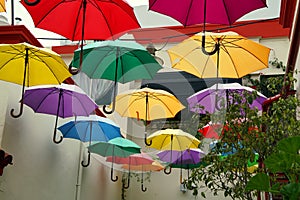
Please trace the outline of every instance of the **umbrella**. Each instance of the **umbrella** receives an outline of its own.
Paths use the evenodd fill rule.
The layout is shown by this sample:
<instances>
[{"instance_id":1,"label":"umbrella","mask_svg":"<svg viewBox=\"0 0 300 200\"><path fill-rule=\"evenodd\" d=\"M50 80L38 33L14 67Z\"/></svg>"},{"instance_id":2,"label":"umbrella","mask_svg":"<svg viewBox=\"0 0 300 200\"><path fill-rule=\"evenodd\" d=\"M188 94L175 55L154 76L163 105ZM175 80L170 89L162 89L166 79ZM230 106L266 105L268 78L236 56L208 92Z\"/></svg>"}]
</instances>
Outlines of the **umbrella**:
<instances>
[{"instance_id":1,"label":"umbrella","mask_svg":"<svg viewBox=\"0 0 300 200\"><path fill-rule=\"evenodd\" d=\"M62 59L61 56L49 49L43 48L39 48L29 44L25 43L19 43L17 44L0 44L0 79L6 81L22 85L22 94L19 114L15 115L14 113L14 109L11 110L11 116L16 118L21 116L23 112L23 102L25 87L46 84L59 84L72 75L68 72L68 68Z\"/></svg>"},{"instance_id":2,"label":"umbrella","mask_svg":"<svg viewBox=\"0 0 300 200\"><path fill-rule=\"evenodd\" d=\"M171 17L175 19L181 23L185 26L205 23L218 24L222 24L231 25L238 19L244 15L254 10L261 8L266 7L266 0L250 0L246 1L232 0L191 0L187 1L175 0L149 0L149 9L166 15Z\"/></svg>"},{"instance_id":3,"label":"umbrella","mask_svg":"<svg viewBox=\"0 0 300 200\"><path fill-rule=\"evenodd\" d=\"M137 154L133 154L127 157L124 157L110 156L106 158L106 161L111 162L113 162L117 164L124 164L128 165L128 171L127 186L124 186L124 188L128 189L129 187L130 182L130 178L131 166L148 165L152 164L155 161L147 154L142 152L142 153Z\"/></svg>"},{"instance_id":4,"label":"umbrella","mask_svg":"<svg viewBox=\"0 0 300 200\"><path fill-rule=\"evenodd\" d=\"M116 86L117 82L124 83L139 79L152 79L158 70L162 69L162 66L155 60L153 56L149 54L147 50L141 45L135 42L131 41L124 41L117 40L113 41L106 41L91 43L83 47L83 58L82 65L80 65L80 48L74 52L74 57L71 65L78 68L81 66L83 72L93 79L105 79L114 81L114 106L115 104L116 90ZM104 111L108 114L113 112L115 107L113 106L112 111L108 112L104 106Z\"/></svg>"},{"instance_id":5,"label":"umbrella","mask_svg":"<svg viewBox=\"0 0 300 200\"><path fill-rule=\"evenodd\" d=\"M58 0L44 1L36 0L34 5L28 5L33 1L21 0L22 5L25 7L31 16L36 27L57 33L73 41L76 40L105 40L125 31L132 29L139 28L139 25L132 8L128 4L121 0L106 1L100 0L71 0L73 1Z\"/></svg>"},{"instance_id":6,"label":"umbrella","mask_svg":"<svg viewBox=\"0 0 300 200\"><path fill-rule=\"evenodd\" d=\"M238 83L234 83L220 84L219 83L200 91L194 94L187 98L188 103L191 111L198 113L205 114L206 112L210 113L214 113L216 110L220 110L221 106L226 107L225 102L230 103L234 103L234 95L238 95L243 97L247 93L257 93L257 97L250 103L248 103L251 109L257 108L258 110L262 110L262 106L263 102L267 99L264 95L257 91L249 87L243 86ZM241 99L246 102L246 98ZM202 105L205 108L201 108Z\"/></svg>"},{"instance_id":7,"label":"umbrella","mask_svg":"<svg viewBox=\"0 0 300 200\"><path fill-rule=\"evenodd\" d=\"M180 174L180 183L182 183L182 169L191 169L200 166L201 157L202 158L207 154L203 152L203 151L197 148L190 148L192 149L187 149L182 151L170 150L166 150L162 151L157 154L160 160L161 160L168 163L171 168L179 168L181 169Z\"/></svg>"},{"instance_id":8,"label":"umbrella","mask_svg":"<svg viewBox=\"0 0 300 200\"><path fill-rule=\"evenodd\" d=\"M163 167L158 161L155 161L150 164L144 164L131 166L127 164L122 165L122 168L129 170L129 168L133 171L140 171L142 172L141 175L142 176L141 179L141 190L144 192L146 192L147 188L145 188L143 183L144 179L143 177L144 173L143 172L148 171L148 172L151 171L162 171L160 170L164 169L164 165Z\"/></svg>"},{"instance_id":9,"label":"umbrella","mask_svg":"<svg viewBox=\"0 0 300 200\"><path fill-rule=\"evenodd\" d=\"M75 121L71 121L57 128L62 132L64 138L71 138L79 140L83 142L89 142L90 145L92 141L98 141L107 142L111 139L118 137L123 137L120 131L120 127L113 122L112 120L95 115L92 115L88 117L81 116L83 117L78 117ZM88 152L88 159L87 164L84 164L83 161L81 162L82 166L86 167L89 165L90 161L90 152Z\"/></svg>"},{"instance_id":10,"label":"umbrella","mask_svg":"<svg viewBox=\"0 0 300 200\"><path fill-rule=\"evenodd\" d=\"M88 146L88 150L92 153L95 153L100 155L104 157L113 156L113 158L116 156L121 157L127 157L133 154L140 153L141 151L140 152L141 147L135 143L130 140L121 137L117 137L117 138L112 139L107 142L99 142ZM118 176L115 177L117 178L113 178L113 167L114 159L113 160L112 158L111 173L111 180L115 182L116 181L118 180Z\"/></svg>"},{"instance_id":11,"label":"umbrella","mask_svg":"<svg viewBox=\"0 0 300 200\"><path fill-rule=\"evenodd\" d=\"M5 0L0 0L0 12L5 12L6 11Z\"/></svg>"},{"instance_id":12,"label":"umbrella","mask_svg":"<svg viewBox=\"0 0 300 200\"><path fill-rule=\"evenodd\" d=\"M260 8L267 7L266 0L250 0L246 1L234 0L192 0L188 1L172 0L149 0L149 9L169 16L175 19L181 23L185 26L199 24L203 23L203 27L202 44L201 48L203 52L207 55L212 55L216 53L219 49L219 44L214 44L214 49L208 53L205 49L205 40L206 40L205 34L206 30L206 23L219 24L224 24L231 25L238 19L244 15L252 11L256 10Z\"/></svg>"},{"instance_id":13,"label":"umbrella","mask_svg":"<svg viewBox=\"0 0 300 200\"><path fill-rule=\"evenodd\" d=\"M224 124L215 123L213 124L208 124L199 129L198 128L198 132L202 134L204 138L210 138L218 139L220 138L219 134L220 136L219 132L223 132L223 128L224 128L228 127L223 125Z\"/></svg>"},{"instance_id":14,"label":"umbrella","mask_svg":"<svg viewBox=\"0 0 300 200\"><path fill-rule=\"evenodd\" d=\"M149 146L156 149L161 150L171 150L172 153L173 150L182 151L191 148L198 148L200 141L192 135L183 131L180 129L167 129L163 130L160 130L155 132L149 136L147 137L146 142L151 144ZM166 174L171 174L171 169L168 173L165 168L165 170L164 170ZM172 158L172 154L171 153L171 158Z\"/></svg>"},{"instance_id":15,"label":"umbrella","mask_svg":"<svg viewBox=\"0 0 300 200\"><path fill-rule=\"evenodd\" d=\"M155 119L168 118L174 117L179 111L185 108L177 98L169 92L162 90L147 88L141 88L143 89L131 90L124 93L120 94L116 96L116 110L120 115L133 118L142 119L146 122L146 128L147 126L147 122ZM145 133L145 144L149 146L151 143L146 142L146 138L147 130Z\"/></svg>"},{"instance_id":16,"label":"umbrella","mask_svg":"<svg viewBox=\"0 0 300 200\"><path fill-rule=\"evenodd\" d=\"M226 32L222 33L210 33L205 36L207 48L214 49L216 43L218 46L216 54L212 55L208 55L202 52L201 47L203 40L199 34L195 35L183 41L177 45L167 50L170 57L173 68L185 71L200 78L212 78L216 77L231 78L240 78L252 72L269 67L268 65L270 49L258 43L239 35L234 32Z\"/></svg>"},{"instance_id":17,"label":"umbrella","mask_svg":"<svg viewBox=\"0 0 300 200\"><path fill-rule=\"evenodd\" d=\"M122 0L105 1L101 0L74 0L70 1L60 0L42 1L36 0L36 5L28 5L28 0L22 0L21 2L30 14L36 27L57 33L73 41L76 40L81 40L81 53L82 51L84 40L106 40L110 38L118 37L117 35L131 29L139 28L140 27L133 11L132 7ZM77 71L73 72L70 66L69 71L73 74L79 73Z\"/></svg>"},{"instance_id":18,"label":"umbrella","mask_svg":"<svg viewBox=\"0 0 300 200\"><path fill-rule=\"evenodd\" d=\"M55 115L56 117L53 139L53 142L58 143L62 141L63 137L61 135L60 140L56 141L56 130L58 119L58 117L65 118L75 116L88 116L98 107L79 87L75 85L62 84L57 86L55 85L48 85L41 87L32 87L26 90L24 96L23 103L32 108L36 113L42 113L46 114Z\"/></svg>"}]
</instances>

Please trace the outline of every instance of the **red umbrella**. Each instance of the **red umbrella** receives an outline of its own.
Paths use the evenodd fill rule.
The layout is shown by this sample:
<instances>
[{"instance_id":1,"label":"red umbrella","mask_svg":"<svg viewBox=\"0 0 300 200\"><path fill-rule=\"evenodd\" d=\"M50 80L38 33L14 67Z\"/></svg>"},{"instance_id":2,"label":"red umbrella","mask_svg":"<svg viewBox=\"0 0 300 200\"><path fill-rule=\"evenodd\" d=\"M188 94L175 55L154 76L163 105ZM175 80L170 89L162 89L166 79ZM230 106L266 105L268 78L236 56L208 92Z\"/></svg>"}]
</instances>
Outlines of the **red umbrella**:
<instances>
[{"instance_id":1,"label":"red umbrella","mask_svg":"<svg viewBox=\"0 0 300 200\"><path fill-rule=\"evenodd\" d=\"M43 1L39 0L21 0L21 2L30 14L36 27L57 33L73 41L76 40L81 40L81 52L83 51L83 40L100 40L115 39L122 33L131 29L139 28L140 26L136 18L132 7L122 0L47 0ZM82 56L82 52L80 58L80 66L79 70L72 71L70 66L69 71L73 74L78 73L81 68Z\"/></svg>"},{"instance_id":2,"label":"red umbrella","mask_svg":"<svg viewBox=\"0 0 300 200\"><path fill-rule=\"evenodd\" d=\"M133 11L133 8L122 0L50 0L46 1L35 0L33 5L33 0L29 1L25 0L20 1L30 14L36 27L57 33L73 41L82 39L87 40L104 40L113 38L118 34L128 30L138 28L140 27Z\"/></svg>"},{"instance_id":3,"label":"red umbrella","mask_svg":"<svg viewBox=\"0 0 300 200\"><path fill-rule=\"evenodd\" d=\"M228 127L226 124L225 126L222 124L208 124L203 127L199 129L198 128L198 132L202 134L203 136L203 137L207 138L211 138L218 139L220 138L220 134L223 133L223 128L226 129L228 129Z\"/></svg>"}]
</instances>

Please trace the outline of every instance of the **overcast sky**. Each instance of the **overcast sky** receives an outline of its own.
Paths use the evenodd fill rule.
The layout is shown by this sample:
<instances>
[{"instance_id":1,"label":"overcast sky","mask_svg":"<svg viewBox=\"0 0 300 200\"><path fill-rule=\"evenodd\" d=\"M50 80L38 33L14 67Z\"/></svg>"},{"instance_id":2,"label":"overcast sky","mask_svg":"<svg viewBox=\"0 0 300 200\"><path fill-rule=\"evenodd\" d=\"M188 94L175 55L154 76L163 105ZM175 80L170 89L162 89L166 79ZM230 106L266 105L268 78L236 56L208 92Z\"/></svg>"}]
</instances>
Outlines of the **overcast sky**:
<instances>
[{"instance_id":1,"label":"overcast sky","mask_svg":"<svg viewBox=\"0 0 300 200\"><path fill-rule=\"evenodd\" d=\"M148 11L148 0L126 0L133 8L134 6L135 13L139 22L140 22L141 27L157 27L164 26L181 25L175 20L171 19L171 18L158 13L152 11ZM43 30L34 27L33 21L25 8L16 0L15 1L15 17L19 17L23 20L19 23L24 25L38 38L62 38L59 35ZM278 17L280 12L280 0L267 0L268 8L263 8L252 12L246 15L239 20L263 19L272 18ZM10 4L11 0L7 0L7 13L3 15L7 16L9 23L11 23L11 8ZM59 45L59 41L54 42L45 40L39 40L45 46L54 45L52 44Z\"/></svg>"}]
</instances>

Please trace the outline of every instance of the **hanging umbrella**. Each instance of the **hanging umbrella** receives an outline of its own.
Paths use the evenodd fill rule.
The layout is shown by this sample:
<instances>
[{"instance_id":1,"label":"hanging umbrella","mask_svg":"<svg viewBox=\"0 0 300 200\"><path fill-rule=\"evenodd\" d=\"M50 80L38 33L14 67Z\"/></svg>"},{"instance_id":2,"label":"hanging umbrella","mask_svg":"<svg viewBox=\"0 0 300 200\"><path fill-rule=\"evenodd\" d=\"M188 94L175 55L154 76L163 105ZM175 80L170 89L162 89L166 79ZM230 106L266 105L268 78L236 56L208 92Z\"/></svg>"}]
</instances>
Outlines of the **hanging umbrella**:
<instances>
[{"instance_id":1,"label":"hanging umbrella","mask_svg":"<svg viewBox=\"0 0 300 200\"><path fill-rule=\"evenodd\" d=\"M262 110L262 106L263 102L267 99L264 95L257 91L249 87L243 86L238 83L234 83L220 84L219 83L214 85L209 88L202 90L194 94L187 98L188 103L191 111L198 113L205 114L206 112L210 113L214 113L216 110L220 110L223 106L225 109L228 103L234 103L234 95L245 96L245 93L251 94L252 93L257 93L257 97L253 101L248 103L251 109L257 108L258 110ZM241 99L246 102L246 98Z\"/></svg>"},{"instance_id":2,"label":"hanging umbrella","mask_svg":"<svg viewBox=\"0 0 300 200\"><path fill-rule=\"evenodd\" d=\"M156 149L161 150L171 150L171 153L173 150L182 151L191 148L198 148L200 141L192 135L183 131L180 129L167 129L163 130L160 130L155 132L149 136L147 137L146 142L151 144L149 146ZM164 173L169 174L171 173L171 169L167 172L165 168Z\"/></svg>"},{"instance_id":3,"label":"hanging umbrella","mask_svg":"<svg viewBox=\"0 0 300 200\"><path fill-rule=\"evenodd\" d=\"M261 8L266 7L266 0L249 0L245 1L233 0L191 0L187 1L175 0L149 0L149 10L155 11L171 17L175 19L185 26L205 23L216 24L224 24L229 25L233 24L236 20L240 18L244 15L254 10Z\"/></svg>"},{"instance_id":4,"label":"hanging umbrella","mask_svg":"<svg viewBox=\"0 0 300 200\"><path fill-rule=\"evenodd\" d=\"M116 96L116 111L122 116L140 119L144 120L146 122L145 125L147 128L147 122L156 119L169 118L174 117L181 110L185 108L181 103L175 96L170 93L163 90L152 89L148 88L141 88L143 89L131 90L124 93L120 94ZM147 130L145 132L145 144L149 146L151 143L146 142Z\"/></svg>"},{"instance_id":5,"label":"hanging umbrella","mask_svg":"<svg viewBox=\"0 0 300 200\"><path fill-rule=\"evenodd\" d=\"M201 47L202 40L201 35L195 35L183 41L177 45L167 50L170 57L173 68L185 71L200 78L212 78L216 77L229 78L240 78L252 72L269 67L268 65L270 49L258 43L232 32L226 32L222 33L210 33L205 36L206 40L206 48L210 50L214 50L216 43L218 47L215 55L208 55L202 52Z\"/></svg>"},{"instance_id":6,"label":"hanging umbrella","mask_svg":"<svg viewBox=\"0 0 300 200\"><path fill-rule=\"evenodd\" d=\"M225 128L227 127L222 124L216 123L212 124L208 124L199 129L198 128L198 132L202 134L204 138L217 139L221 138L220 137L220 133L223 132L223 128Z\"/></svg>"},{"instance_id":7,"label":"hanging umbrella","mask_svg":"<svg viewBox=\"0 0 300 200\"><path fill-rule=\"evenodd\" d=\"M160 171L164 169L164 166L159 163L158 161L155 161L150 164L146 164L136 165L131 166L127 164L122 165L122 168L129 170L129 169L133 171L140 171L141 173L141 190L144 192L146 192L147 188L145 188L143 183L144 181L144 177L143 179L144 173L145 172Z\"/></svg>"},{"instance_id":8,"label":"hanging umbrella","mask_svg":"<svg viewBox=\"0 0 300 200\"><path fill-rule=\"evenodd\" d=\"M118 40L114 41L106 41L91 43L83 47L83 54L82 65L80 65L80 54L81 50L79 49L74 52L74 57L71 64L72 66L77 68L82 67L82 72L83 72L93 79L105 79L114 81L114 99L113 104L112 111L107 111L105 105L103 110L108 114L112 113L114 110L116 91L117 82L124 83L139 79L152 79L158 70L162 69L162 66L155 60L153 56L149 54L147 50L141 45L135 42L131 41L123 41Z\"/></svg>"},{"instance_id":9,"label":"hanging umbrella","mask_svg":"<svg viewBox=\"0 0 300 200\"><path fill-rule=\"evenodd\" d=\"M39 48L29 44L25 43L19 43L17 44L0 44L0 79L5 81L14 83L22 85L22 94L20 102L20 109L19 114L15 115L14 113L14 109L11 110L11 116L16 118L21 116L23 112L23 102L25 87L38 85L49 84L59 84L72 75L68 72L68 68L62 59L61 56L54 52L49 49L43 48Z\"/></svg>"},{"instance_id":10,"label":"hanging umbrella","mask_svg":"<svg viewBox=\"0 0 300 200\"><path fill-rule=\"evenodd\" d=\"M37 113L42 113L56 116L55 127L54 129L53 142L58 143L62 141L63 137L61 135L60 140L56 141L56 132L58 117L65 118L75 116L88 116L98 107L78 86L74 85L61 84L57 86L55 85L48 85L28 88L25 92L24 96L23 103L30 107Z\"/></svg>"},{"instance_id":11,"label":"hanging umbrella","mask_svg":"<svg viewBox=\"0 0 300 200\"><path fill-rule=\"evenodd\" d=\"M92 153L95 153L100 155L104 157L113 156L113 158L116 156L121 157L127 157L133 154L140 153L141 153L141 147L135 143L130 140L121 137L117 137L117 138L112 139L107 142L100 142L93 144L90 146L88 146L88 150ZM112 158L111 173L111 180L115 182L116 181L118 180L118 176L115 177L117 178L113 178L113 167L114 159L113 160Z\"/></svg>"},{"instance_id":12,"label":"hanging umbrella","mask_svg":"<svg viewBox=\"0 0 300 200\"><path fill-rule=\"evenodd\" d=\"M128 30L138 28L140 27L133 11L132 7L122 0L105 1L101 0L74 0L70 1L60 0L43 1L37 0L34 5L30 5L27 0L22 0L21 2L30 14L36 27L57 33L73 41L76 40L80 40L81 51L82 53L84 40L106 40L112 38L118 38L120 34ZM70 66L69 71L75 74L79 71L73 71Z\"/></svg>"},{"instance_id":13,"label":"hanging umbrella","mask_svg":"<svg viewBox=\"0 0 300 200\"><path fill-rule=\"evenodd\" d=\"M158 153L157 155L159 158L161 160L168 163L171 168L179 168L181 169L180 174L180 183L182 183L182 169L189 169L187 170L200 166L200 162L202 157L206 156L206 153L205 153L201 150L197 148L190 148L192 149L187 149L182 151L170 150L165 150Z\"/></svg>"},{"instance_id":14,"label":"hanging umbrella","mask_svg":"<svg viewBox=\"0 0 300 200\"><path fill-rule=\"evenodd\" d=\"M155 161L147 154L142 152L138 154L133 154L127 157L110 156L106 158L106 161L109 162L113 162L117 164L124 164L128 165L128 172L127 185L125 186L126 185L122 186L126 189L128 189L129 188L130 180L131 167L134 166L145 165L149 165L153 163Z\"/></svg>"},{"instance_id":15,"label":"hanging umbrella","mask_svg":"<svg viewBox=\"0 0 300 200\"><path fill-rule=\"evenodd\" d=\"M149 9L169 16L177 20L185 26L199 24L203 23L203 30L201 50L207 55L212 55L219 51L220 47L218 43L214 44L214 48L211 52L206 51L205 47L206 45L205 41L206 23L219 24L223 24L232 25L233 23L244 15L252 11L256 10L260 8L267 7L266 0L248 0L247 2L243 1L235 0L197 0L183 1L177 0L173 1L163 0L149 0Z\"/></svg>"},{"instance_id":16,"label":"hanging umbrella","mask_svg":"<svg viewBox=\"0 0 300 200\"><path fill-rule=\"evenodd\" d=\"M5 0L0 0L0 12L6 12Z\"/></svg>"},{"instance_id":17,"label":"hanging umbrella","mask_svg":"<svg viewBox=\"0 0 300 200\"><path fill-rule=\"evenodd\" d=\"M57 128L59 129L62 134L64 139L65 138L71 138L79 140L83 142L89 142L89 146L93 140L93 142L97 141L98 142L102 141L103 142L107 142L111 139L118 137L123 137L120 131L120 127L113 122L112 120L95 115L91 115L88 117L76 117L76 121L71 121ZM89 165L90 161L90 152L88 152L88 159L87 164L84 164L83 161L81 162L82 166L86 167Z\"/></svg>"}]
</instances>

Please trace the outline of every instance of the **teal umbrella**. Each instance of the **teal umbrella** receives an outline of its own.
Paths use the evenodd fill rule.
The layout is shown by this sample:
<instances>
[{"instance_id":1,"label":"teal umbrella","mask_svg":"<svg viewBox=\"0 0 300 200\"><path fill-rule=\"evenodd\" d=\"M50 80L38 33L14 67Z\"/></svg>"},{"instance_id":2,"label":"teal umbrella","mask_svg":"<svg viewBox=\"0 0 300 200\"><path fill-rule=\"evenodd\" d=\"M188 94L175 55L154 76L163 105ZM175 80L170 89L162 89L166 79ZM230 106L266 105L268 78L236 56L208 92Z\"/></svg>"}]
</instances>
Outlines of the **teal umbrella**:
<instances>
[{"instance_id":1,"label":"teal umbrella","mask_svg":"<svg viewBox=\"0 0 300 200\"><path fill-rule=\"evenodd\" d=\"M108 40L99 42L91 43L83 47L83 56L81 68L80 70L88 76L93 79L105 79L115 81L114 92L114 103L111 111L107 111L104 105L104 112L108 114L112 113L114 110L116 91L116 86L117 82L124 83L139 79L152 79L158 70L162 69L162 67L146 49L146 48L139 44L133 41L119 41L121 40L110 41ZM80 64L80 49L77 49L74 53L73 59L71 63L72 67L79 68Z\"/></svg>"},{"instance_id":2,"label":"teal umbrella","mask_svg":"<svg viewBox=\"0 0 300 200\"><path fill-rule=\"evenodd\" d=\"M112 164L111 169L111 180L115 182L116 181L118 180L118 176L115 177L117 178L113 178L113 165L115 156L122 157L127 157L133 154L140 153L141 153L141 147L135 143L130 140L124 138L118 137L113 139L112 139L107 142L100 142L93 144L88 147L89 152L98 154L104 157L113 156Z\"/></svg>"}]
</instances>

